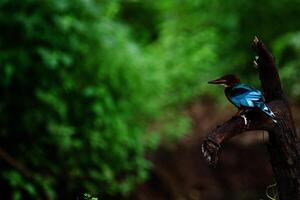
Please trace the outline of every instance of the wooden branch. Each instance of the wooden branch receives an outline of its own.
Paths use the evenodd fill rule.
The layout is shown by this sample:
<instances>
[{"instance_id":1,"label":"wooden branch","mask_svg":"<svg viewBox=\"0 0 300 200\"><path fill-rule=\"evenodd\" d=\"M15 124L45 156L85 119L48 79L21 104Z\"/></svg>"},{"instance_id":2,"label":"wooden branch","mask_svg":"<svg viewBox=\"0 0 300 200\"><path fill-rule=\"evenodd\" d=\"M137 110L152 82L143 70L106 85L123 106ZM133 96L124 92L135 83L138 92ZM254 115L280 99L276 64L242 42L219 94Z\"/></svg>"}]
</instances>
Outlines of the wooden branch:
<instances>
[{"instance_id":1,"label":"wooden branch","mask_svg":"<svg viewBox=\"0 0 300 200\"><path fill-rule=\"evenodd\" d=\"M17 170L21 172L22 175L28 179L29 179L34 182L36 182L36 185L40 185L40 184L35 178L35 173L27 168L25 165L12 156L10 154L0 147L0 159L4 160L5 161ZM51 198L47 192L43 187L39 186L40 190L41 190L44 197L43 198L48 200L52 199ZM46 176L45 179L47 178Z\"/></svg>"},{"instance_id":2,"label":"wooden branch","mask_svg":"<svg viewBox=\"0 0 300 200\"><path fill-rule=\"evenodd\" d=\"M274 58L265 45L255 36L252 45L258 56L256 57L255 61L257 64L262 90L263 90L266 101L269 102L273 100L278 99L283 97L283 93L280 80L279 75L277 71Z\"/></svg>"},{"instance_id":3,"label":"wooden branch","mask_svg":"<svg viewBox=\"0 0 300 200\"><path fill-rule=\"evenodd\" d=\"M268 132L269 136L269 142L267 145L273 170L277 183L280 200L300 200L300 143L297 137L293 120L288 103L284 97L278 73L276 68L274 59L272 55L261 41L256 36L253 41L253 46L258 55L258 56L254 62L257 65L263 91L268 105L274 113L277 118L278 123L276 124L264 115L257 111L253 110L250 111L245 114L247 124L242 117L234 117L212 131L204 140L202 146L202 151L204 158L209 164L214 165L218 162L218 153L222 143L237 135L250 130L264 130Z\"/></svg>"},{"instance_id":4,"label":"wooden branch","mask_svg":"<svg viewBox=\"0 0 300 200\"><path fill-rule=\"evenodd\" d=\"M28 167L26 167L20 162L14 158L3 149L0 146L0 158L1 158L8 163L13 167L19 171L27 178L31 178L32 176L32 175L31 171L26 168Z\"/></svg>"},{"instance_id":5,"label":"wooden branch","mask_svg":"<svg viewBox=\"0 0 300 200\"><path fill-rule=\"evenodd\" d=\"M218 158L218 152L222 144L233 137L243 133L247 131L256 130L263 130L268 131L274 128L275 125L270 118L268 118L260 112L255 110L252 110L244 114L247 120L247 124L245 123L245 119L240 116L235 116L233 117L222 125L213 130L204 140L202 146L202 152L205 159L210 165L216 165ZM269 106L276 114L276 108L273 103L270 103Z\"/></svg>"}]
</instances>

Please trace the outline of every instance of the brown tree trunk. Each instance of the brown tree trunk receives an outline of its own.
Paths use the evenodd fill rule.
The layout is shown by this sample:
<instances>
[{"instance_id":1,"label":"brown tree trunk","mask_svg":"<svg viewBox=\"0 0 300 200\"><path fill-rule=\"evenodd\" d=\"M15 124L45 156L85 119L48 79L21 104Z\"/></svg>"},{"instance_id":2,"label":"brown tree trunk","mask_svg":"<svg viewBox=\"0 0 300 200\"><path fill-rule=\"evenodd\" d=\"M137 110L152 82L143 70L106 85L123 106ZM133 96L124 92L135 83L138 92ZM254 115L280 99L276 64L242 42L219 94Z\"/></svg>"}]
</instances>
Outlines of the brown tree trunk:
<instances>
[{"instance_id":1,"label":"brown tree trunk","mask_svg":"<svg viewBox=\"0 0 300 200\"><path fill-rule=\"evenodd\" d=\"M282 89L280 79L275 64L274 58L262 42L255 37L253 41L253 46L258 56L254 61L257 66L262 89L267 103L278 119L278 123L276 124L264 115L257 111L253 110L246 113L247 123L246 125L242 117L234 117L212 131L204 140L202 147L203 156L208 163L212 165L216 165L218 158L218 152L223 142L237 135L250 130L264 130L268 132L269 136L269 140L267 146L273 171L277 184L279 196L280 200L300 200L300 144L296 134L295 127L289 105L285 97Z\"/></svg>"}]
</instances>

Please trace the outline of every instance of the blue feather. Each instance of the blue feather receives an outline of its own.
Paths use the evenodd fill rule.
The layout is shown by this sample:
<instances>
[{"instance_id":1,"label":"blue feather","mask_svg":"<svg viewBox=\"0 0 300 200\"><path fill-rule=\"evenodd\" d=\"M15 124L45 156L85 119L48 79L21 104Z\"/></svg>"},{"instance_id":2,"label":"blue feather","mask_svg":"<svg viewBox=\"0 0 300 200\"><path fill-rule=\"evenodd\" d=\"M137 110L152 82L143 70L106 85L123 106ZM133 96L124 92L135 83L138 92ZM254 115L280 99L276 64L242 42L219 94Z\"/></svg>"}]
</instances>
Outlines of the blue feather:
<instances>
[{"instance_id":1,"label":"blue feather","mask_svg":"<svg viewBox=\"0 0 300 200\"><path fill-rule=\"evenodd\" d=\"M225 88L225 93L230 102L240 109L245 108L245 109L250 108L257 108L268 116L271 117L274 122L276 123L278 122L274 119L276 118L274 114L269 107L265 104L263 95L261 91L254 88L248 85L239 83L239 84L234 85L233 87Z\"/></svg>"}]
</instances>

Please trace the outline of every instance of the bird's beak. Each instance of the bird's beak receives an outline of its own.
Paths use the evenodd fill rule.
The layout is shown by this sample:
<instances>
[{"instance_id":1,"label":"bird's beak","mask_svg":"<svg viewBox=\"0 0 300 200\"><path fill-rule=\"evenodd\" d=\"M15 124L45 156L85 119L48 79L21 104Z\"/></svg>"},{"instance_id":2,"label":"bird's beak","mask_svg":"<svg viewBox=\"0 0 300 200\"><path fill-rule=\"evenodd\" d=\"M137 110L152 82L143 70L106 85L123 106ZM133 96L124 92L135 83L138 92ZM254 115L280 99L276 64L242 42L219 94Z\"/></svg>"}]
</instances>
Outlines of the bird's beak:
<instances>
[{"instance_id":1,"label":"bird's beak","mask_svg":"<svg viewBox=\"0 0 300 200\"><path fill-rule=\"evenodd\" d=\"M222 79L218 79L214 80L208 81L209 84L226 84L226 80Z\"/></svg>"}]
</instances>

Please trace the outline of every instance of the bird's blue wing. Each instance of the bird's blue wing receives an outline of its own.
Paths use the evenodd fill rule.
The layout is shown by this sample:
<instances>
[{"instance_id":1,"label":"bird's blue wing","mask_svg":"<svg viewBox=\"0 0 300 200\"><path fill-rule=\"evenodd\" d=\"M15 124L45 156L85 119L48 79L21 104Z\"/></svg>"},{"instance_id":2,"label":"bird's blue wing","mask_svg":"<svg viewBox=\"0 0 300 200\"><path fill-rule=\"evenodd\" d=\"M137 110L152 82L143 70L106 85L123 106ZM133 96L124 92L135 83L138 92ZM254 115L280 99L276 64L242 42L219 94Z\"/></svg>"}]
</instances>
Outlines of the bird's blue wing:
<instances>
[{"instance_id":1,"label":"bird's blue wing","mask_svg":"<svg viewBox=\"0 0 300 200\"><path fill-rule=\"evenodd\" d=\"M245 84L239 84L232 88L228 97L232 103L238 107L247 107L252 108L256 107L255 101L256 102L262 102L264 101L262 93L258 90L252 87Z\"/></svg>"},{"instance_id":2,"label":"bird's blue wing","mask_svg":"<svg viewBox=\"0 0 300 200\"><path fill-rule=\"evenodd\" d=\"M261 91L254 88L245 84L239 84L235 86L229 91L228 96L229 100L236 106L239 108L241 107L252 108L257 108L270 117L271 117L274 122L277 123L276 117L269 107L265 104L263 95Z\"/></svg>"},{"instance_id":3,"label":"bird's blue wing","mask_svg":"<svg viewBox=\"0 0 300 200\"><path fill-rule=\"evenodd\" d=\"M232 102L239 107L243 106L244 107L248 107L252 108L255 107L255 102L261 101L262 103L263 101L262 94L260 92L254 91L249 91L251 92L247 92L234 96L231 97Z\"/></svg>"}]
</instances>

